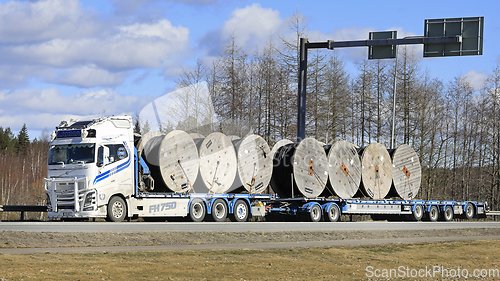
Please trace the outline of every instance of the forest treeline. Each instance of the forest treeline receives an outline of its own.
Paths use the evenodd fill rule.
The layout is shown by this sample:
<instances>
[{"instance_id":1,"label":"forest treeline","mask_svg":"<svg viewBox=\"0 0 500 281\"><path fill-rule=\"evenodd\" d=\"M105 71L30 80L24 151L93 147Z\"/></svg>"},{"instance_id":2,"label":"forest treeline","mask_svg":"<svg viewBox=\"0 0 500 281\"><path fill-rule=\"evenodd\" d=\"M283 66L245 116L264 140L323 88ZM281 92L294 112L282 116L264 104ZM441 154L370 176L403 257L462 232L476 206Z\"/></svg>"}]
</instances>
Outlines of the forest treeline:
<instances>
[{"instance_id":1,"label":"forest treeline","mask_svg":"<svg viewBox=\"0 0 500 281\"><path fill-rule=\"evenodd\" d=\"M46 196L43 184L43 180L47 175L47 157L49 144L48 137L44 137L36 138L32 141L30 140L28 130L25 123L17 135L14 135L10 128L4 128L0 126L0 205L45 205ZM5 218L13 214L4 213L0 214L0 218ZM30 217L40 217L42 214L30 214Z\"/></svg>"},{"instance_id":2,"label":"forest treeline","mask_svg":"<svg viewBox=\"0 0 500 281\"><path fill-rule=\"evenodd\" d=\"M450 81L443 81L423 69L413 47L400 46L398 50L398 62L397 67L393 60L361 60L356 63L357 73L349 74L344 59L337 51L325 50L309 51L307 94L306 135L328 144L341 140L347 140L361 147L373 142L379 142L390 148L393 93L396 86L396 109L395 128L396 146L405 143L413 147L419 156L422 167L422 184L417 199L470 200L487 200L492 209L499 209L500 173L500 66L492 70L481 89L474 89L465 76L458 76ZM237 44L237 34L233 37L218 56L209 61L198 60L195 68L185 70L179 74L177 82L180 87L192 85L204 81L208 83L212 104L203 104L205 100L198 100L195 107L179 111L185 114L184 123L172 124L163 124L164 128L182 129L207 126L198 115L207 108L212 108L221 123L233 122L240 131L249 130L264 137L271 146L280 139L296 140L297 105L298 42L300 37L308 37L305 21L300 14L290 18L289 26L294 33L293 37L273 35L262 50L252 53L247 52ZM15 137L9 128L0 130L0 204L41 204L45 198L42 179L46 176L47 139L31 141L19 135ZM136 118L136 130L140 130L140 122ZM227 133L225 127L221 125L217 129ZM149 125L142 124L144 130Z\"/></svg>"}]
</instances>

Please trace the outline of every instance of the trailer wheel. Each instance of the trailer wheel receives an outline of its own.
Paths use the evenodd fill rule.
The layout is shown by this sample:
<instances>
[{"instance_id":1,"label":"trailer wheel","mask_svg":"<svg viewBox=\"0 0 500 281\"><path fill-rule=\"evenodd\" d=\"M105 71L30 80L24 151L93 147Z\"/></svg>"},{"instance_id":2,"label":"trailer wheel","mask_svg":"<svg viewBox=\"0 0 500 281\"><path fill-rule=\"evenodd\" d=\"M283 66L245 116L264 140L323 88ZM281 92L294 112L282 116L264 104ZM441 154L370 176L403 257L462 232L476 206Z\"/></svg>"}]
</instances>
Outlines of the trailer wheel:
<instances>
[{"instance_id":1,"label":"trailer wheel","mask_svg":"<svg viewBox=\"0 0 500 281\"><path fill-rule=\"evenodd\" d=\"M106 220L108 221L115 222L120 222L124 220L127 214L127 207L125 201L119 196L113 196L110 200L107 207L107 216Z\"/></svg>"},{"instance_id":2,"label":"trailer wheel","mask_svg":"<svg viewBox=\"0 0 500 281\"><path fill-rule=\"evenodd\" d=\"M336 222L339 220L340 216L340 210L337 204L332 204L328 210L327 210L326 214L326 218L331 222Z\"/></svg>"},{"instance_id":3,"label":"trailer wheel","mask_svg":"<svg viewBox=\"0 0 500 281\"><path fill-rule=\"evenodd\" d=\"M322 210L320 206L321 205L316 204L311 207L309 212L306 213L306 219L311 222L317 222L321 220L322 214Z\"/></svg>"},{"instance_id":4,"label":"trailer wheel","mask_svg":"<svg viewBox=\"0 0 500 281\"><path fill-rule=\"evenodd\" d=\"M437 207L438 206L432 206L430 207L429 212L427 216L429 221L434 222L438 220L439 216L439 211Z\"/></svg>"},{"instance_id":5,"label":"trailer wheel","mask_svg":"<svg viewBox=\"0 0 500 281\"><path fill-rule=\"evenodd\" d=\"M414 210L413 210L411 215L410 216L411 220L414 221L420 221L422 218L424 214L424 210L422 205L416 205Z\"/></svg>"},{"instance_id":6,"label":"trailer wheel","mask_svg":"<svg viewBox=\"0 0 500 281\"><path fill-rule=\"evenodd\" d=\"M441 219L444 221L452 221L454 216L453 208L450 206L446 206L444 212L441 213Z\"/></svg>"},{"instance_id":7,"label":"trailer wheel","mask_svg":"<svg viewBox=\"0 0 500 281\"><path fill-rule=\"evenodd\" d=\"M237 200L234 206L233 210L233 214L230 215L230 220L234 222L244 222L248 220L249 215L249 211L248 206L245 202L241 200Z\"/></svg>"},{"instance_id":8,"label":"trailer wheel","mask_svg":"<svg viewBox=\"0 0 500 281\"><path fill-rule=\"evenodd\" d=\"M475 209L473 204L469 202L466 206L465 209L465 218L469 220L473 218L475 214Z\"/></svg>"},{"instance_id":9,"label":"trailer wheel","mask_svg":"<svg viewBox=\"0 0 500 281\"><path fill-rule=\"evenodd\" d=\"M189 217L191 221L196 222L200 222L204 220L206 214L206 210L204 202L200 199L193 199L193 200L190 205L189 210Z\"/></svg>"},{"instance_id":10,"label":"trailer wheel","mask_svg":"<svg viewBox=\"0 0 500 281\"><path fill-rule=\"evenodd\" d=\"M215 222L222 222L226 220L228 213L228 208L226 202L222 199L217 199L213 202L211 210L212 217Z\"/></svg>"}]
</instances>

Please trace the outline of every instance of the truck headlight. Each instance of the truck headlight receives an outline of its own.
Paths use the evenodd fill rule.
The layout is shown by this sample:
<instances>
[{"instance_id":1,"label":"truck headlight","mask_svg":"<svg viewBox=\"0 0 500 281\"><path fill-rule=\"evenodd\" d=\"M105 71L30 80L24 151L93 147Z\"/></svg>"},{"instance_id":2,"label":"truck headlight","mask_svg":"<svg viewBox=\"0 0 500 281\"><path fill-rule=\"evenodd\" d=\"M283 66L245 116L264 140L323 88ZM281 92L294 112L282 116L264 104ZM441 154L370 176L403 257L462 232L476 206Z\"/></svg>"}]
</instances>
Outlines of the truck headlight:
<instances>
[{"instance_id":1,"label":"truck headlight","mask_svg":"<svg viewBox=\"0 0 500 281\"><path fill-rule=\"evenodd\" d=\"M84 211L92 210L94 209L93 207L96 203L96 192L94 191L92 192L87 193L84 202Z\"/></svg>"},{"instance_id":2,"label":"truck headlight","mask_svg":"<svg viewBox=\"0 0 500 281\"><path fill-rule=\"evenodd\" d=\"M48 193L46 193L46 201L47 211L49 211L49 212L53 211L50 197Z\"/></svg>"}]
</instances>

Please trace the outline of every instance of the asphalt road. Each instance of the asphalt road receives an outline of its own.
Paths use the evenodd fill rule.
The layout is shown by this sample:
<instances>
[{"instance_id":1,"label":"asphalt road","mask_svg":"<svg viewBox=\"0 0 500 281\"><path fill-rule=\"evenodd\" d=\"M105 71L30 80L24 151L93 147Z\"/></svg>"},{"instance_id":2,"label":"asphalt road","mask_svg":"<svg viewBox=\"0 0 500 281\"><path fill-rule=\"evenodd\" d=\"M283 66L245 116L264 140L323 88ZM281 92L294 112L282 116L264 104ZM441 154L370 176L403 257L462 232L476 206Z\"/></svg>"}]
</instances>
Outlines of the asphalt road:
<instances>
[{"instance_id":1,"label":"asphalt road","mask_svg":"<svg viewBox=\"0 0 500 281\"><path fill-rule=\"evenodd\" d=\"M332 222L245 222L241 223L233 222L224 222L220 223L210 222L202 222L198 223L186 222L123 222L119 223L103 222L64 222L54 221L52 222L0 222L0 231L48 232L133 232L161 231L200 232L212 231L225 232L267 232L290 231L331 231L340 230L344 231L355 230L366 231L383 230L396 230L405 231L418 230L441 229L484 228L499 228L500 235L500 222Z\"/></svg>"}]
</instances>

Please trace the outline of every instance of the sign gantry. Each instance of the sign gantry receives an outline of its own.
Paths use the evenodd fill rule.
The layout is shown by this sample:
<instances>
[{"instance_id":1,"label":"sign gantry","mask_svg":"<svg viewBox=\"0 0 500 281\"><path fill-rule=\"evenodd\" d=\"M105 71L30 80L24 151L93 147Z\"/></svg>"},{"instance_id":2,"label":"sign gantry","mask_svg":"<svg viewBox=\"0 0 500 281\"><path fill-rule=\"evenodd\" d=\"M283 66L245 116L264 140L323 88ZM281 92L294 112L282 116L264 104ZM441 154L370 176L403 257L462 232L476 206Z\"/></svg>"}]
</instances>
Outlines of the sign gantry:
<instances>
[{"instance_id":1,"label":"sign gantry","mask_svg":"<svg viewBox=\"0 0 500 281\"><path fill-rule=\"evenodd\" d=\"M298 100L297 141L298 142L305 138L306 86L307 88L307 53L308 49L326 48L332 50L336 48L355 47L361 47L365 46L369 47L368 59L386 59L397 58L397 45L424 44L424 57L466 56L467 55L482 55L483 43L483 37L484 17L466 17L464 18L432 19L425 19L424 36L408 37L397 39L397 31L370 32L368 40L342 41L310 42L305 38L300 38L299 57ZM394 143L394 123L391 142Z\"/></svg>"}]
</instances>

